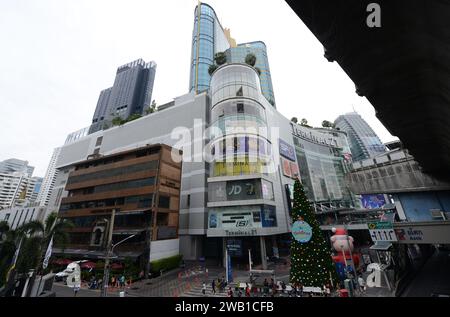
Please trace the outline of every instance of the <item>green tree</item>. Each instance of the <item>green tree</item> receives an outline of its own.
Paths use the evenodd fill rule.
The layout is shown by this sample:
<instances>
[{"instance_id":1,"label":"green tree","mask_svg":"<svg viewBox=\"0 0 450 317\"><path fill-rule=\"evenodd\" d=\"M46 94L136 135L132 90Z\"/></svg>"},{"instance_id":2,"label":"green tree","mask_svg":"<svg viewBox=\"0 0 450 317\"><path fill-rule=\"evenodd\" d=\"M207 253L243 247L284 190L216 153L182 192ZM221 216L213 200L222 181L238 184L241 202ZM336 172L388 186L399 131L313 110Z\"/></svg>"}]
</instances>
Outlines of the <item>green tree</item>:
<instances>
[{"instance_id":1,"label":"green tree","mask_svg":"<svg viewBox=\"0 0 450 317\"><path fill-rule=\"evenodd\" d=\"M119 116L117 116L113 118L112 123L113 126L119 126L124 124L126 122Z\"/></svg>"},{"instance_id":2,"label":"green tree","mask_svg":"<svg viewBox=\"0 0 450 317\"><path fill-rule=\"evenodd\" d=\"M308 120L304 118L302 119L301 120L300 125L304 126L308 126L306 127L310 126L308 124Z\"/></svg>"},{"instance_id":3,"label":"green tree","mask_svg":"<svg viewBox=\"0 0 450 317\"><path fill-rule=\"evenodd\" d=\"M254 54L250 53L246 56L245 61L245 63L253 67L256 65L257 58Z\"/></svg>"},{"instance_id":4,"label":"green tree","mask_svg":"<svg viewBox=\"0 0 450 317\"><path fill-rule=\"evenodd\" d=\"M225 64L226 62L227 64L227 57L225 53L223 52L218 52L220 53L216 53L214 59L217 65L220 66Z\"/></svg>"},{"instance_id":5,"label":"green tree","mask_svg":"<svg viewBox=\"0 0 450 317\"><path fill-rule=\"evenodd\" d=\"M255 68L259 76L261 76L261 72L260 68L256 67Z\"/></svg>"},{"instance_id":6,"label":"green tree","mask_svg":"<svg viewBox=\"0 0 450 317\"><path fill-rule=\"evenodd\" d=\"M148 115L154 113L157 111L157 104L155 100L153 100L151 105L145 110L147 116Z\"/></svg>"},{"instance_id":7,"label":"green tree","mask_svg":"<svg viewBox=\"0 0 450 317\"><path fill-rule=\"evenodd\" d=\"M217 70L218 66L215 64L213 64L209 66L208 72L211 77L213 73Z\"/></svg>"},{"instance_id":8,"label":"green tree","mask_svg":"<svg viewBox=\"0 0 450 317\"><path fill-rule=\"evenodd\" d=\"M133 121L134 121L141 118L143 116L140 114L136 113L131 115L127 118L126 123Z\"/></svg>"},{"instance_id":9,"label":"green tree","mask_svg":"<svg viewBox=\"0 0 450 317\"><path fill-rule=\"evenodd\" d=\"M312 236L310 241L305 243L299 242L292 238L291 249L291 263L290 280L292 284L299 283L309 287L321 287L330 282L330 278L336 281L336 272L332 260L331 250L327 244L315 215L312 207L305 194L302 184L297 180L294 187L294 202L292 216L293 222L299 221L303 221L310 225L312 229Z\"/></svg>"},{"instance_id":10,"label":"green tree","mask_svg":"<svg viewBox=\"0 0 450 317\"><path fill-rule=\"evenodd\" d=\"M14 255L16 251L18 241L21 237L21 233L17 230L11 230L11 229L6 221L2 221L0 224L0 287L5 284L6 280L6 276L11 266Z\"/></svg>"},{"instance_id":11,"label":"green tree","mask_svg":"<svg viewBox=\"0 0 450 317\"><path fill-rule=\"evenodd\" d=\"M324 120L322 123L322 127L327 128L335 128L335 124L327 120Z\"/></svg>"},{"instance_id":12,"label":"green tree","mask_svg":"<svg viewBox=\"0 0 450 317\"><path fill-rule=\"evenodd\" d=\"M296 123L297 125L298 121L298 118L297 117L293 117L291 120L291 122Z\"/></svg>"}]
</instances>

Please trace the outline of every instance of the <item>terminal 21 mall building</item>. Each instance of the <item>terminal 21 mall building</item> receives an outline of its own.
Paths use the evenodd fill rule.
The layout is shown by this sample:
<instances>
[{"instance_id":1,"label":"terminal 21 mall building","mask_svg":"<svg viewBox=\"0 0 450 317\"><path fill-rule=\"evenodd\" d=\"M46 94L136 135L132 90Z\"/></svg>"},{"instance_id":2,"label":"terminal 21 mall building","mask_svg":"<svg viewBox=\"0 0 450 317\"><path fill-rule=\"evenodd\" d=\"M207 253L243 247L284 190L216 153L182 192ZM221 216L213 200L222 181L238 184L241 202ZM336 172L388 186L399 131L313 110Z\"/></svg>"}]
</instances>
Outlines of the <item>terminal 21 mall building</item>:
<instances>
[{"instance_id":1,"label":"terminal 21 mall building","mask_svg":"<svg viewBox=\"0 0 450 317\"><path fill-rule=\"evenodd\" d=\"M246 265L248 261L248 249L255 264L262 263L264 268L267 257L288 255L291 238L293 187L296 178L300 178L309 199L316 208L353 208L356 200L345 184L344 179L351 163L351 156L346 134L342 131L304 127L292 122L277 111L262 94L259 76L256 69L246 64L233 63L221 66L212 75L209 90L199 94L191 93L177 98L169 104L162 106L159 111L123 125L88 135L62 147L56 166L60 172L56 183L63 193L52 198L50 204L58 208L62 197L68 193L63 186L68 177L67 171L75 164L84 160L94 153L98 155L109 155L155 144L163 144L183 152L181 183L178 205L179 221L177 234L166 241L160 241L165 256L182 254L185 260L197 260L201 258L220 264L224 261L225 248L229 249L235 265ZM155 255L151 260L155 260L162 256Z\"/></svg>"}]
</instances>

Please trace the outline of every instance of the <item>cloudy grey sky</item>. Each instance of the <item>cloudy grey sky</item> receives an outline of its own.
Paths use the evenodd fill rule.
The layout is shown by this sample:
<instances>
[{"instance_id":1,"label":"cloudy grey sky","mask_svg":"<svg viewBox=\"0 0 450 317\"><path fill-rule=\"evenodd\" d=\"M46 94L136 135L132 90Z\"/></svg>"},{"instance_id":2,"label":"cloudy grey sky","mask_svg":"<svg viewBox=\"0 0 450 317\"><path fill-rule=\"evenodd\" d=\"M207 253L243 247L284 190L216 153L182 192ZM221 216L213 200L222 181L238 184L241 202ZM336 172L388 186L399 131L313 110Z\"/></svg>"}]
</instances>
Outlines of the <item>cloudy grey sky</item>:
<instances>
[{"instance_id":1,"label":"cloudy grey sky","mask_svg":"<svg viewBox=\"0 0 450 317\"><path fill-rule=\"evenodd\" d=\"M43 177L54 148L63 144L67 135L90 124L100 91L113 85L116 67L139 58L156 61L158 65L153 98L159 105L188 92L191 45L195 0L1 0L0 8L0 160L14 157L26 160L36 167L34 175ZM231 28L233 37L240 43L257 40L263 40L268 46L269 58L278 110L287 117L307 118L312 125L319 126L324 119L332 121L340 114L356 110L367 120L384 142L395 139L376 118L374 109L367 100L356 95L354 84L336 63L328 63L323 56L323 47L283 0L209 0L224 27Z\"/></svg>"}]
</instances>

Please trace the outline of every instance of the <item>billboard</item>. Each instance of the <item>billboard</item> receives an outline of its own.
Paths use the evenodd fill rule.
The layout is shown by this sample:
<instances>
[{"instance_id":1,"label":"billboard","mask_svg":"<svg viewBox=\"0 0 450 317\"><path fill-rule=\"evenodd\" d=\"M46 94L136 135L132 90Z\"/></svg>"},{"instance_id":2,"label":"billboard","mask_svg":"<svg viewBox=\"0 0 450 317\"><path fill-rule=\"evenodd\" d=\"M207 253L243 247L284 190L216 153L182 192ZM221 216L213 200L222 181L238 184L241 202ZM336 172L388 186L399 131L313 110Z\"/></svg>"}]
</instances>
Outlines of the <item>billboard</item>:
<instances>
[{"instance_id":1,"label":"billboard","mask_svg":"<svg viewBox=\"0 0 450 317\"><path fill-rule=\"evenodd\" d=\"M383 194L379 194L377 195L361 195L361 203L364 209L375 209L382 208L386 203L385 199Z\"/></svg>"},{"instance_id":2,"label":"billboard","mask_svg":"<svg viewBox=\"0 0 450 317\"><path fill-rule=\"evenodd\" d=\"M279 149L280 155L292 161L296 161L296 155L294 147L291 146L291 145L280 139L279 140Z\"/></svg>"}]
</instances>

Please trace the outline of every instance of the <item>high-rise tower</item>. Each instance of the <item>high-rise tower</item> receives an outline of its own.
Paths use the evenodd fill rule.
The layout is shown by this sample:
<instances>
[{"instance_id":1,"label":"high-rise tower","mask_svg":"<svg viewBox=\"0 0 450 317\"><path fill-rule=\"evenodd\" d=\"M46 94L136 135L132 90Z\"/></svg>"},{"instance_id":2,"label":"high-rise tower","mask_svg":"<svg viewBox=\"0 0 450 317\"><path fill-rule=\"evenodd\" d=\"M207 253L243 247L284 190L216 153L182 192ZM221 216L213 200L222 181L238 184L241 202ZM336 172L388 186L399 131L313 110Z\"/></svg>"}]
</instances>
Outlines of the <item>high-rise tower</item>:
<instances>
[{"instance_id":1,"label":"high-rise tower","mask_svg":"<svg viewBox=\"0 0 450 317\"><path fill-rule=\"evenodd\" d=\"M353 158L353 161L359 161L373 157L386 151L386 149L380 139L374 131L362 117L357 112L352 112L338 117L335 121L336 128L337 128L347 133Z\"/></svg>"},{"instance_id":2,"label":"high-rise tower","mask_svg":"<svg viewBox=\"0 0 450 317\"><path fill-rule=\"evenodd\" d=\"M199 93L209 89L211 77L209 73L209 67L214 64L214 60L215 54L222 52L226 54L228 63L244 63L248 54L254 54L257 60L255 65L261 72L260 78L261 88L263 94L272 106L275 106L275 101L266 45L260 41L245 43L236 45L236 41L231 37L229 29L224 29L221 24L213 8L205 3L200 3L195 10L194 28L193 32L190 80L190 92Z\"/></svg>"},{"instance_id":3,"label":"high-rise tower","mask_svg":"<svg viewBox=\"0 0 450 317\"><path fill-rule=\"evenodd\" d=\"M145 113L146 109L150 107L152 100L153 87L156 73L156 63L152 62L146 63L142 58L122 66L118 68L115 80L113 87L103 90L100 94L96 109L93 118L92 125L89 132L92 133L103 129L111 125L111 122L116 116L126 120L130 115L137 114L141 115Z\"/></svg>"},{"instance_id":4,"label":"high-rise tower","mask_svg":"<svg viewBox=\"0 0 450 317\"><path fill-rule=\"evenodd\" d=\"M231 47L231 40L229 36L229 31L223 29L213 8L207 4L198 2L199 4L195 10L194 28L193 32L192 49L190 73L190 92L200 93L201 92L209 89L210 77L208 70L210 65L214 64L214 57L216 53L224 52Z\"/></svg>"}]
</instances>

